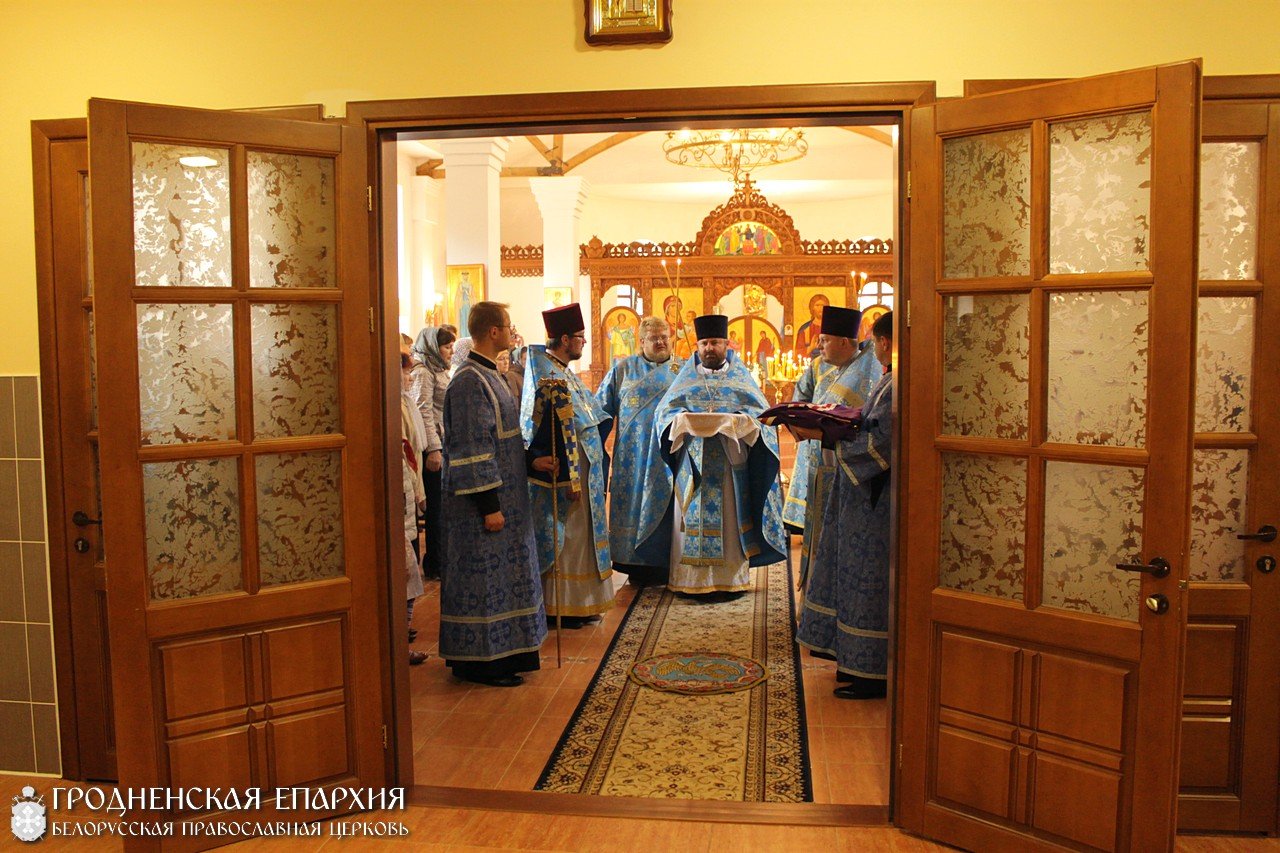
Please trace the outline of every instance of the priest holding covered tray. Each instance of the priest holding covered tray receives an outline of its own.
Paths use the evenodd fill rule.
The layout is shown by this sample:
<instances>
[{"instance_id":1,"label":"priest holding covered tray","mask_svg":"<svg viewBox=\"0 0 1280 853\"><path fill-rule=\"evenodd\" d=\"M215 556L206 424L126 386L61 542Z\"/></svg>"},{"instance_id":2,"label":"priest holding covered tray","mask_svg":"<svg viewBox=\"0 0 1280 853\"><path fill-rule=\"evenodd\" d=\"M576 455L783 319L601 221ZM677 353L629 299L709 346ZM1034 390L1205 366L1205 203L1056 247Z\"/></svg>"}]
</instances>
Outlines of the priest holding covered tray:
<instances>
[{"instance_id":1,"label":"priest holding covered tray","mask_svg":"<svg viewBox=\"0 0 1280 853\"><path fill-rule=\"evenodd\" d=\"M757 417L769 405L749 372L728 345L728 317L708 314L694 320L698 348L658 403L655 421L664 454L676 474L669 588L678 593L700 596L703 601L730 600L750 588L750 569L785 560L785 536L782 525L778 442L775 429L763 427Z\"/></svg>"}]
</instances>

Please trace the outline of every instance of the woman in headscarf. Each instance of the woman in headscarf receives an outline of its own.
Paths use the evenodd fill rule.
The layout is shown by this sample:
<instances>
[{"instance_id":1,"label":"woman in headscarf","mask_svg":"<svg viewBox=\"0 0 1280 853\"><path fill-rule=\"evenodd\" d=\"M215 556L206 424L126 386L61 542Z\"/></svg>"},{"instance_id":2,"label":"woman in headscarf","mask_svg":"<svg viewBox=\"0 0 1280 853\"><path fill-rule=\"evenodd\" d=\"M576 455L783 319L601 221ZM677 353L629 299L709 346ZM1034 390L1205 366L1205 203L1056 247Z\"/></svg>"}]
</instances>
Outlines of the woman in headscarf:
<instances>
[{"instance_id":1,"label":"woman in headscarf","mask_svg":"<svg viewBox=\"0 0 1280 853\"><path fill-rule=\"evenodd\" d=\"M450 365L456 336L447 329L429 326L420 331L412 346L414 361L409 392L419 410L426 434L426 446L424 450L422 468L426 496L425 517L425 545L422 564L426 578L438 578L442 559L441 486L444 399L449 380Z\"/></svg>"},{"instance_id":2,"label":"woman in headscarf","mask_svg":"<svg viewBox=\"0 0 1280 853\"><path fill-rule=\"evenodd\" d=\"M421 419L408 393L413 362L408 346L402 345L400 356L401 376L402 452L401 456L403 494L405 503L404 518L407 618L410 643L416 638L416 631L412 626L415 601L424 593L423 575L416 556L417 536L417 513L425 498L420 462L426 439ZM420 665L428 658L424 651L409 649L409 665Z\"/></svg>"}]
</instances>

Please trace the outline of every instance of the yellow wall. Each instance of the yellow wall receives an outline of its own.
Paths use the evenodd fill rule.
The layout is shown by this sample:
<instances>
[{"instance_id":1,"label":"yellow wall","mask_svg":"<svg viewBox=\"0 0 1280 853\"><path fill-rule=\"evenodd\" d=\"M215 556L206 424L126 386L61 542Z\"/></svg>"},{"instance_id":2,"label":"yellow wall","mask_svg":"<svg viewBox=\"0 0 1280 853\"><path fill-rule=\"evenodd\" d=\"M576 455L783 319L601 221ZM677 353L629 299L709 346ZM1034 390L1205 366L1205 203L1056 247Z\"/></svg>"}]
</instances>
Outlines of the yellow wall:
<instances>
[{"instance_id":1,"label":"yellow wall","mask_svg":"<svg viewBox=\"0 0 1280 853\"><path fill-rule=\"evenodd\" d=\"M314 102L339 115L348 100L487 93L816 82L937 80L941 95L958 94L965 77L1078 76L1203 56L1208 75L1279 72L1280 1L1268 0L788 0L771 4L723 0L674 0L674 40L664 47L588 48L581 38L582 0L215 0L198 3L163 3L156 0L0 0L0 186L6 190L0 209L0 374L38 372L29 142L29 120L83 115L90 96L220 108Z\"/></svg>"}]
</instances>

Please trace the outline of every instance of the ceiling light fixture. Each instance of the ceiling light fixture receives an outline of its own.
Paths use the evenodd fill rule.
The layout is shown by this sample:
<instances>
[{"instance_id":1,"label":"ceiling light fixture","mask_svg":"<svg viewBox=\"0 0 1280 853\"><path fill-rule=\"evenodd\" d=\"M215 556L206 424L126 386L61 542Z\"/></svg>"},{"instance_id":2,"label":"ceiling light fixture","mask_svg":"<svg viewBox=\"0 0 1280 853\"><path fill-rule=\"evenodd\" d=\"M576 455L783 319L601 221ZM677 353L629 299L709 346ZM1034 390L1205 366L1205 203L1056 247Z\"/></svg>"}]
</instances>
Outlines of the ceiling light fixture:
<instances>
[{"instance_id":1,"label":"ceiling light fixture","mask_svg":"<svg viewBox=\"0 0 1280 853\"><path fill-rule=\"evenodd\" d=\"M698 168L712 168L729 174L736 185L744 177L759 169L797 160L805 156L808 150L808 144L801 130L793 128L770 128L697 131L687 129L668 132L662 147L667 160L674 164Z\"/></svg>"}]
</instances>

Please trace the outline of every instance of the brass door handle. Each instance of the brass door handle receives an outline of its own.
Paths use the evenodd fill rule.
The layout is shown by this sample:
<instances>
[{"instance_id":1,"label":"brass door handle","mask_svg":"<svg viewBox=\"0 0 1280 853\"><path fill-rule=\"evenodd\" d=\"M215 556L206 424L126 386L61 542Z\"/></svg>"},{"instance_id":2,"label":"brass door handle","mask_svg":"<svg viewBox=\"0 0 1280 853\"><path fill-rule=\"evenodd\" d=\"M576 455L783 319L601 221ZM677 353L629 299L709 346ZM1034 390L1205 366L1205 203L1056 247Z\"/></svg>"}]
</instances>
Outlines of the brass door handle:
<instances>
[{"instance_id":1,"label":"brass door handle","mask_svg":"<svg viewBox=\"0 0 1280 853\"><path fill-rule=\"evenodd\" d=\"M1237 540L1254 540L1268 543L1274 541L1277 536L1277 528L1271 525L1263 525L1256 533L1242 534L1237 534Z\"/></svg>"},{"instance_id":2,"label":"brass door handle","mask_svg":"<svg viewBox=\"0 0 1280 853\"><path fill-rule=\"evenodd\" d=\"M1170 574L1171 568L1168 561L1160 557L1155 557L1147 564L1136 564L1126 563L1116 564L1116 568L1126 571L1147 573L1152 575L1157 578L1162 578L1166 577Z\"/></svg>"}]
</instances>

